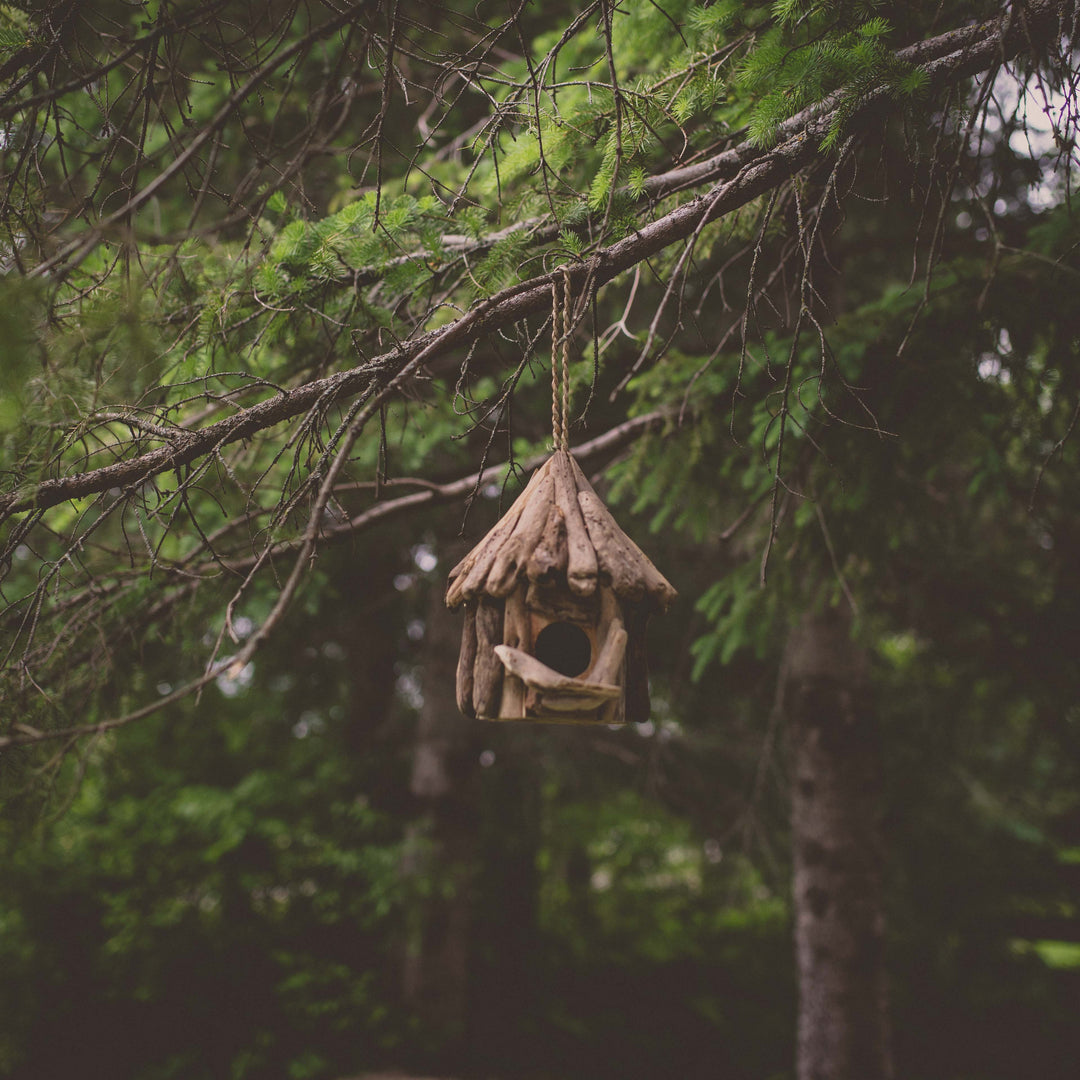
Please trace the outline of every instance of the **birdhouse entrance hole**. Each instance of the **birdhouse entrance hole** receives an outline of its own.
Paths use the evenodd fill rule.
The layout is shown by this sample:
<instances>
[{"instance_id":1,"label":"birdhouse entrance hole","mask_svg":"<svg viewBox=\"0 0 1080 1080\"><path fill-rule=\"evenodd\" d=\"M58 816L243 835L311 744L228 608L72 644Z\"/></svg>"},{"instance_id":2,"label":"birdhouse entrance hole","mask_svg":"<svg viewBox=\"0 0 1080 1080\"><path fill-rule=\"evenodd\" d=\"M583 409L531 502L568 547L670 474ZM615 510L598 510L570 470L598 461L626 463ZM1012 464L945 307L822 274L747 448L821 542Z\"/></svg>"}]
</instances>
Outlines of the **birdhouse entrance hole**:
<instances>
[{"instance_id":1,"label":"birdhouse entrance hole","mask_svg":"<svg viewBox=\"0 0 1080 1080\"><path fill-rule=\"evenodd\" d=\"M552 622L539 632L535 641L534 654L539 661L560 674L570 677L581 676L589 667L592 660L592 646L588 635L579 626L566 622Z\"/></svg>"}]
</instances>

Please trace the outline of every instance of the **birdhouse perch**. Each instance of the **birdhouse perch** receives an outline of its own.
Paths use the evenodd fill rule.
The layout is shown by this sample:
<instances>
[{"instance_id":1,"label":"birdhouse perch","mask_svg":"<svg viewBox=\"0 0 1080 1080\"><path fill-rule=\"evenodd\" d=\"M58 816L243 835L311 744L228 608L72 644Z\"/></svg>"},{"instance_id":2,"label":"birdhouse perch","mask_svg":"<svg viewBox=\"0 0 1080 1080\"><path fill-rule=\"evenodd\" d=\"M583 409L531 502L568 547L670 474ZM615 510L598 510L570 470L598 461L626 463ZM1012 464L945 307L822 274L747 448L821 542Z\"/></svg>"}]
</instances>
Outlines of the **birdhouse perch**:
<instances>
[{"instance_id":1,"label":"birdhouse perch","mask_svg":"<svg viewBox=\"0 0 1080 1080\"><path fill-rule=\"evenodd\" d=\"M665 610L677 593L641 550L623 533L568 451L559 449L535 474L506 514L450 574L445 602L451 608L465 607L465 622L457 675L457 702L463 714L481 719L610 724L646 721L650 711L645 631L651 613Z\"/></svg>"}]
</instances>

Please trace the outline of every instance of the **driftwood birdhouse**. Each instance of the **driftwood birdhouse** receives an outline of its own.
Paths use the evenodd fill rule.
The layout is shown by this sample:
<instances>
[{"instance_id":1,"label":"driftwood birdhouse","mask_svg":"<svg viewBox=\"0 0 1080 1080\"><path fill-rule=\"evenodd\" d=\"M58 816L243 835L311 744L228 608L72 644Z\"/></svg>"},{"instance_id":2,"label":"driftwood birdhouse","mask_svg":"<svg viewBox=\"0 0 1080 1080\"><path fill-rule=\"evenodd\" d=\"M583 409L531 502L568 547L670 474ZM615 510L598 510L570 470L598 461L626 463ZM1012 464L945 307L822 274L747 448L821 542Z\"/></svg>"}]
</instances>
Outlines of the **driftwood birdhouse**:
<instances>
[{"instance_id":1,"label":"driftwood birdhouse","mask_svg":"<svg viewBox=\"0 0 1080 1080\"><path fill-rule=\"evenodd\" d=\"M452 608L465 607L465 624L457 674L457 701L463 715L485 719L614 724L647 720L650 712L645 631L651 613L664 610L677 593L618 526L570 454L560 449L533 475L527 487L499 522L450 574L445 602Z\"/></svg>"}]
</instances>

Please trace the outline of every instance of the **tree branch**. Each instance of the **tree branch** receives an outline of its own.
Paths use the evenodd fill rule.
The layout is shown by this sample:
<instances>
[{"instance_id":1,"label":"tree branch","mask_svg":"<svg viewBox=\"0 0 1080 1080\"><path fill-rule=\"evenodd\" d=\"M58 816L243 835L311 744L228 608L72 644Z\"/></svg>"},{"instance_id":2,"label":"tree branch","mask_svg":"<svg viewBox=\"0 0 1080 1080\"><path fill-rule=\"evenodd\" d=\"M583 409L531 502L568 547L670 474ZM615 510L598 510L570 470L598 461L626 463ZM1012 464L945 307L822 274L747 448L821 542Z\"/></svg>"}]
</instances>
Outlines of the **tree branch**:
<instances>
[{"instance_id":1,"label":"tree branch","mask_svg":"<svg viewBox=\"0 0 1080 1080\"><path fill-rule=\"evenodd\" d=\"M299 549L301 553L294 563L293 577L297 578L315 541L336 540L355 535L387 520L426 506L450 503L464 499L478 488L497 479L507 467L505 462L442 484L436 484L421 491L376 504L342 524L313 531L312 523L320 521L321 513L313 513L309 519L309 527L302 538L281 542L255 556L242 560L230 560L227 564L231 570L249 571L278 553ZM279 619L289 600L289 590L284 588L273 613L248 640L237 655L212 663L202 675L165 696L132 712L96 723L45 730L22 728L19 734L0 736L0 752L11 748L102 733L141 719L198 691L235 666L242 666L248 662ZM656 411L624 422L596 437L570 449L579 462L589 463L614 453L671 419L670 411ZM546 460L547 454L526 460L522 467L531 470ZM324 485L327 496L333 489L333 484Z\"/></svg>"},{"instance_id":2,"label":"tree branch","mask_svg":"<svg viewBox=\"0 0 1080 1080\"><path fill-rule=\"evenodd\" d=\"M0 496L0 522L19 512L44 508L118 487L137 485L157 474L179 468L213 451L303 413L319 403L331 403L366 391L376 393L422 354L428 359L466 345L548 308L553 281L562 277L561 269L515 285L480 301L454 322L422 334L363 365L294 388L194 432L177 432L170 445L84 473L46 480ZM572 290L580 293L587 283L593 290L713 221L741 207L793 176L813 160L839 113L839 98L834 95L815 108L799 114L781 127L782 143L768 150L744 145L684 170L674 170L653 179L657 195L720 178L713 187L569 269ZM933 57L925 66L933 85L939 85L973 75L1021 53L1035 38L1061 31L1063 6L1060 0L1031 0L1025 8L1008 12L999 19L942 35L898 52L897 59ZM863 125L890 105L888 88L881 87L867 95L850 119Z\"/></svg>"}]
</instances>

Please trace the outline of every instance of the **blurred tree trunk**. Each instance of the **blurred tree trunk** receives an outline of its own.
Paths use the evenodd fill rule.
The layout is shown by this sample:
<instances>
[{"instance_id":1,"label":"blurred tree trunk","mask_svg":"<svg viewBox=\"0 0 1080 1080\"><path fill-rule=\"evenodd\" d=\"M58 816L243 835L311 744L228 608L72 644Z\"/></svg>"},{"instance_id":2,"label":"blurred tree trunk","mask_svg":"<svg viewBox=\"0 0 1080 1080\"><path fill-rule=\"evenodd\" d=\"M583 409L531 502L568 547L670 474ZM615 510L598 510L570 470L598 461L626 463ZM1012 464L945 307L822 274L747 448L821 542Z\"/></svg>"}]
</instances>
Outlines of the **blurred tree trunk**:
<instances>
[{"instance_id":1,"label":"blurred tree trunk","mask_svg":"<svg viewBox=\"0 0 1080 1080\"><path fill-rule=\"evenodd\" d=\"M422 1022L438 1069L500 1071L529 1057L538 962L538 882L536 862L540 840L539 775L534 733L529 726L487 723L461 717L456 704L455 681L463 618L446 610L441 588L435 587L427 611L422 668L423 699L414 746L410 789L422 812L409 828L402 871L416 883L402 973L403 994ZM452 551L445 561L450 566L462 551Z\"/></svg>"},{"instance_id":2,"label":"blurred tree trunk","mask_svg":"<svg viewBox=\"0 0 1080 1080\"><path fill-rule=\"evenodd\" d=\"M893 1076L887 1015L882 884L883 847L879 822L881 777L876 721L869 703L865 657L851 640L849 620L836 612L806 617L790 634L781 679L781 704L788 722L793 753L792 817L795 929L799 990L797 1045L797 1080L889 1080Z\"/></svg>"},{"instance_id":3,"label":"blurred tree trunk","mask_svg":"<svg viewBox=\"0 0 1080 1080\"><path fill-rule=\"evenodd\" d=\"M479 856L479 822L477 725L458 714L455 695L455 678L462 622L444 607L441 587L434 586L425 622L422 670L423 698L414 745L410 789L420 807L420 816L409 827L402 873L415 881L402 974L403 995L422 1022L426 1036L448 1067L457 1067L466 1051L476 872Z\"/></svg>"},{"instance_id":4,"label":"blurred tree trunk","mask_svg":"<svg viewBox=\"0 0 1080 1080\"><path fill-rule=\"evenodd\" d=\"M482 778L481 858L477 893L474 953L476 961L470 1019L470 1063L484 1075L511 1075L526 1063L536 1061L538 1048L535 1044L536 988L543 975L539 929L539 875L536 862L540 845L540 772L538 748L547 729L517 724L484 724L485 746L494 757Z\"/></svg>"}]
</instances>

